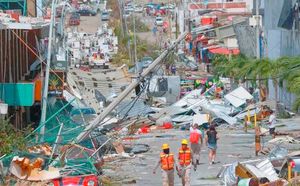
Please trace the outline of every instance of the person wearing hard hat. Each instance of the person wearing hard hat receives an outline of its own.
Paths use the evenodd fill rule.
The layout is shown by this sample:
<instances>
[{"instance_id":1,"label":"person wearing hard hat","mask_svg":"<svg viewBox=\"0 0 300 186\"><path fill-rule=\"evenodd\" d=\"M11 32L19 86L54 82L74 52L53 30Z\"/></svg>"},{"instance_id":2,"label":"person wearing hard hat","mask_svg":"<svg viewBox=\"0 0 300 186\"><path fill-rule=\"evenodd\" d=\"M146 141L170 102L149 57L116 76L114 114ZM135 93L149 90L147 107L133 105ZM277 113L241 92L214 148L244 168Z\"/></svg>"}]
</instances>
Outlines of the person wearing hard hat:
<instances>
[{"instance_id":1,"label":"person wearing hard hat","mask_svg":"<svg viewBox=\"0 0 300 186\"><path fill-rule=\"evenodd\" d=\"M162 147L163 152L160 154L160 158L158 162L153 171L153 174L155 174L158 167L161 166L162 176L163 182L163 186L174 186L174 168L176 164L175 161L174 154L170 153L170 148L168 144L163 144Z\"/></svg>"},{"instance_id":2,"label":"person wearing hard hat","mask_svg":"<svg viewBox=\"0 0 300 186\"><path fill-rule=\"evenodd\" d=\"M190 148L188 146L188 141L187 139L183 139L181 142L181 148L179 149L179 153L178 157L179 163L178 175L181 177L182 181L182 185L185 186L190 186L190 178L192 163L192 152Z\"/></svg>"},{"instance_id":3,"label":"person wearing hard hat","mask_svg":"<svg viewBox=\"0 0 300 186\"><path fill-rule=\"evenodd\" d=\"M197 167L200 163L200 154L202 143L203 145L202 135L201 131L198 129L198 125L199 124L195 123L190 128L190 137L191 149L193 153L193 159L194 171L196 171ZM199 142L200 140L200 144Z\"/></svg>"}]
</instances>

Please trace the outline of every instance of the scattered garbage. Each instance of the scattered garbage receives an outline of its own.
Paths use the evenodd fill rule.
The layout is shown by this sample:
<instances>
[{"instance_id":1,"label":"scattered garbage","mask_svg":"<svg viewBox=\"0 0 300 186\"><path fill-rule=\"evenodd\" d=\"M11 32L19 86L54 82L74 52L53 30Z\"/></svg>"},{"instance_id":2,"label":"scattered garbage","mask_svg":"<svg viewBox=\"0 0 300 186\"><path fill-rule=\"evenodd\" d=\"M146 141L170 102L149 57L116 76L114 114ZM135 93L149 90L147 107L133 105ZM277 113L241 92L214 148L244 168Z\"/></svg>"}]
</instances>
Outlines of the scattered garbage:
<instances>
[{"instance_id":1,"label":"scattered garbage","mask_svg":"<svg viewBox=\"0 0 300 186\"><path fill-rule=\"evenodd\" d=\"M162 128L165 129L172 129L173 127L172 123L170 122L164 122Z\"/></svg>"},{"instance_id":2,"label":"scattered garbage","mask_svg":"<svg viewBox=\"0 0 300 186\"><path fill-rule=\"evenodd\" d=\"M293 138L289 136L279 136L275 138L268 141L270 142L267 143L279 144L286 143L299 144L300 142L300 141Z\"/></svg>"},{"instance_id":3,"label":"scattered garbage","mask_svg":"<svg viewBox=\"0 0 300 186\"><path fill-rule=\"evenodd\" d=\"M15 156L12 160L9 170L11 174L15 176L20 179L25 179L29 181L40 181L49 180L61 177L60 170L56 168L52 167L49 167L48 170L42 170L42 166L44 165L44 160L40 158L36 158L35 160L32 160L27 157L21 157Z\"/></svg>"}]
</instances>

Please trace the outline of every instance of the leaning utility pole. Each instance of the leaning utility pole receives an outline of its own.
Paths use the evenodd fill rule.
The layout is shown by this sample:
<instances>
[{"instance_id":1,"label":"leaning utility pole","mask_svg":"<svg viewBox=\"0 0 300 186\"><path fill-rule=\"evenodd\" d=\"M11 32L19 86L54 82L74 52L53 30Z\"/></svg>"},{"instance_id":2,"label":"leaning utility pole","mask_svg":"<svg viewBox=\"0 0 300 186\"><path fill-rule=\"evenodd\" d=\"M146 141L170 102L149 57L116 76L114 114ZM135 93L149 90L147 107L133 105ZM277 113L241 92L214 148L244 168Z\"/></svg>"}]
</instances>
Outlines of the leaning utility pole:
<instances>
[{"instance_id":1,"label":"leaning utility pole","mask_svg":"<svg viewBox=\"0 0 300 186\"><path fill-rule=\"evenodd\" d=\"M256 55L257 59L259 59L261 58L260 53L260 25L259 8L259 0L256 0ZM254 116L254 120L255 136L255 155L258 156L258 154L261 150L261 133L260 128L257 123L257 115L255 112ZM261 88L261 87L262 86L258 87ZM256 108L255 111L256 113ZM260 83L260 80L259 81Z\"/></svg>"},{"instance_id":2,"label":"leaning utility pole","mask_svg":"<svg viewBox=\"0 0 300 186\"><path fill-rule=\"evenodd\" d=\"M176 41L163 52L162 52L160 56L153 61L149 66L149 67L144 70L137 79L134 80L113 102L109 104L107 108L94 120L93 119L92 123L87 126L86 127L84 131L75 139L74 143L78 143L85 139L94 129L102 125L102 122L124 98L128 96L131 92L148 74L152 72L157 65L160 64L167 55L184 39L187 33L188 32L185 32L179 36Z\"/></svg>"},{"instance_id":3,"label":"leaning utility pole","mask_svg":"<svg viewBox=\"0 0 300 186\"><path fill-rule=\"evenodd\" d=\"M259 0L256 0L256 55L257 59L260 59L261 55L260 57L260 24L259 9Z\"/></svg>"},{"instance_id":4,"label":"leaning utility pole","mask_svg":"<svg viewBox=\"0 0 300 186\"><path fill-rule=\"evenodd\" d=\"M47 101L48 95L49 77L50 68L51 58L52 47L53 33L55 33L55 27L54 29L55 21L55 14L56 8L55 8L57 1L58 0L54 0L52 1L51 14L51 18L48 42L47 61L45 72L45 76L43 84L44 84L43 90L42 105L42 110L40 123L42 126L40 132L41 137L40 140L42 142L44 141L45 127L44 122L45 124L46 119Z\"/></svg>"},{"instance_id":5,"label":"leaning utility pole","mask_svg":"<svg viewBox=\"0 0 300 186\"><path fill-rule=\"evenodd\" d=\"M118 0L119 13L120 15L121 29L122 36L124 39L125 34L124 33L124 28L123 17L124 19L123 14L123 10L122 12L123 8L121 7L123 7L120 1L122 0Z\"/></svg>"},{"instance_id":6,"label":"leaning utility pole","mask_svg":"<svg viewBox=\"0 0 300 186\"><path fill-rule=\"evenodd\" d=\"M134 37L134 63L136 66L137 60L137 45L136 30L136 26L135 17L133 14L133 29L134 33L133 31Z\"/></svg>"}]
</instances>

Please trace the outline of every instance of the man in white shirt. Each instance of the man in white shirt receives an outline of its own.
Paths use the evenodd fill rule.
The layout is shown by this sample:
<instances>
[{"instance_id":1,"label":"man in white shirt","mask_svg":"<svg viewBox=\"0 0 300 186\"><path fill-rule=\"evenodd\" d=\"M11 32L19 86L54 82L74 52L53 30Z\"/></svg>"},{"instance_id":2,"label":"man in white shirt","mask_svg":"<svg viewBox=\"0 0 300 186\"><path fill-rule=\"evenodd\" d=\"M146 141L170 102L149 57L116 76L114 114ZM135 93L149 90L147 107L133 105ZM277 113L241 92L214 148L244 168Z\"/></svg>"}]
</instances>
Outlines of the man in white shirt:
<instances>
[{"instance_id":1,"label":"man in white shirt","mask_svg":"<svg viewBox=\"0 0 300 186\"><path fill-rule=\"evenodd\" d=\"M274 139L276 134L275 132L276 120L276 115L274 111L271 111L271 116L270 114L268 125L269 123L269 130L270 136L271 134Z\"/></svg>"}]
</instances>

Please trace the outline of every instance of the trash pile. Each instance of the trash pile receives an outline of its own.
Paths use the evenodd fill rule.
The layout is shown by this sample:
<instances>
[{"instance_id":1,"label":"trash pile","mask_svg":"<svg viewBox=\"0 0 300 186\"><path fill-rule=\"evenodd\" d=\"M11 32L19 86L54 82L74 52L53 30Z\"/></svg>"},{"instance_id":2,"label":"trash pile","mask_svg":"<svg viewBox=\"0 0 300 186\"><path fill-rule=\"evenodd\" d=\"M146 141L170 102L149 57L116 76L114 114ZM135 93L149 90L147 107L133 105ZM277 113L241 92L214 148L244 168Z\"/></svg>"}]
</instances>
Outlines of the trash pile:
<instances>
[{"instance_id":1,"label":"trash pile","mask_svg":"<svg viewBox=\"0 0 300 186\"><path fill-rule=\"evenodd\" d=\"M268 156L262 158L250 160L242 162L235 162L231 164L223 165L223 167L217 176L222 179L222 183L225 185L236 185L240 186L261 185L267 186L276 185L298 185L300 182L297 173L300 169L300 152L296 151L289 153L287 149L280 146L276 146L269 152Z\"/></svg>"},{"instance_id":2,"label":"trash pile","mask_svg":"<svg viewBox=\"0 0 300 186\"><path fill-rule=\"evenodd\" d=\"M159 110L158 112L149 116L155 120L157 125L160 125L164 122L171 122L175 125L183 125L191 123L196 117L198 122L201 124L207 123L209 121L217 125L226 124L233 125L241 123L247 115L251 119L256 113L259 120L264 119L271 114L267 111L271 109L263 104L261 104L265 106L257 107L254 103L254 96L249 93L245 88L239 87L231 92L230 92L223 97L216 96L217 93L220 94L219 92L220 87L215 84L208 88L205 87L201 87L198 89L193 90L187 94L179 100L170 106L155 110ZM208 117L204 115L209 114L209 119ZM224 95L224 92L220 93Z\"/></svg>"}]
</instances>

